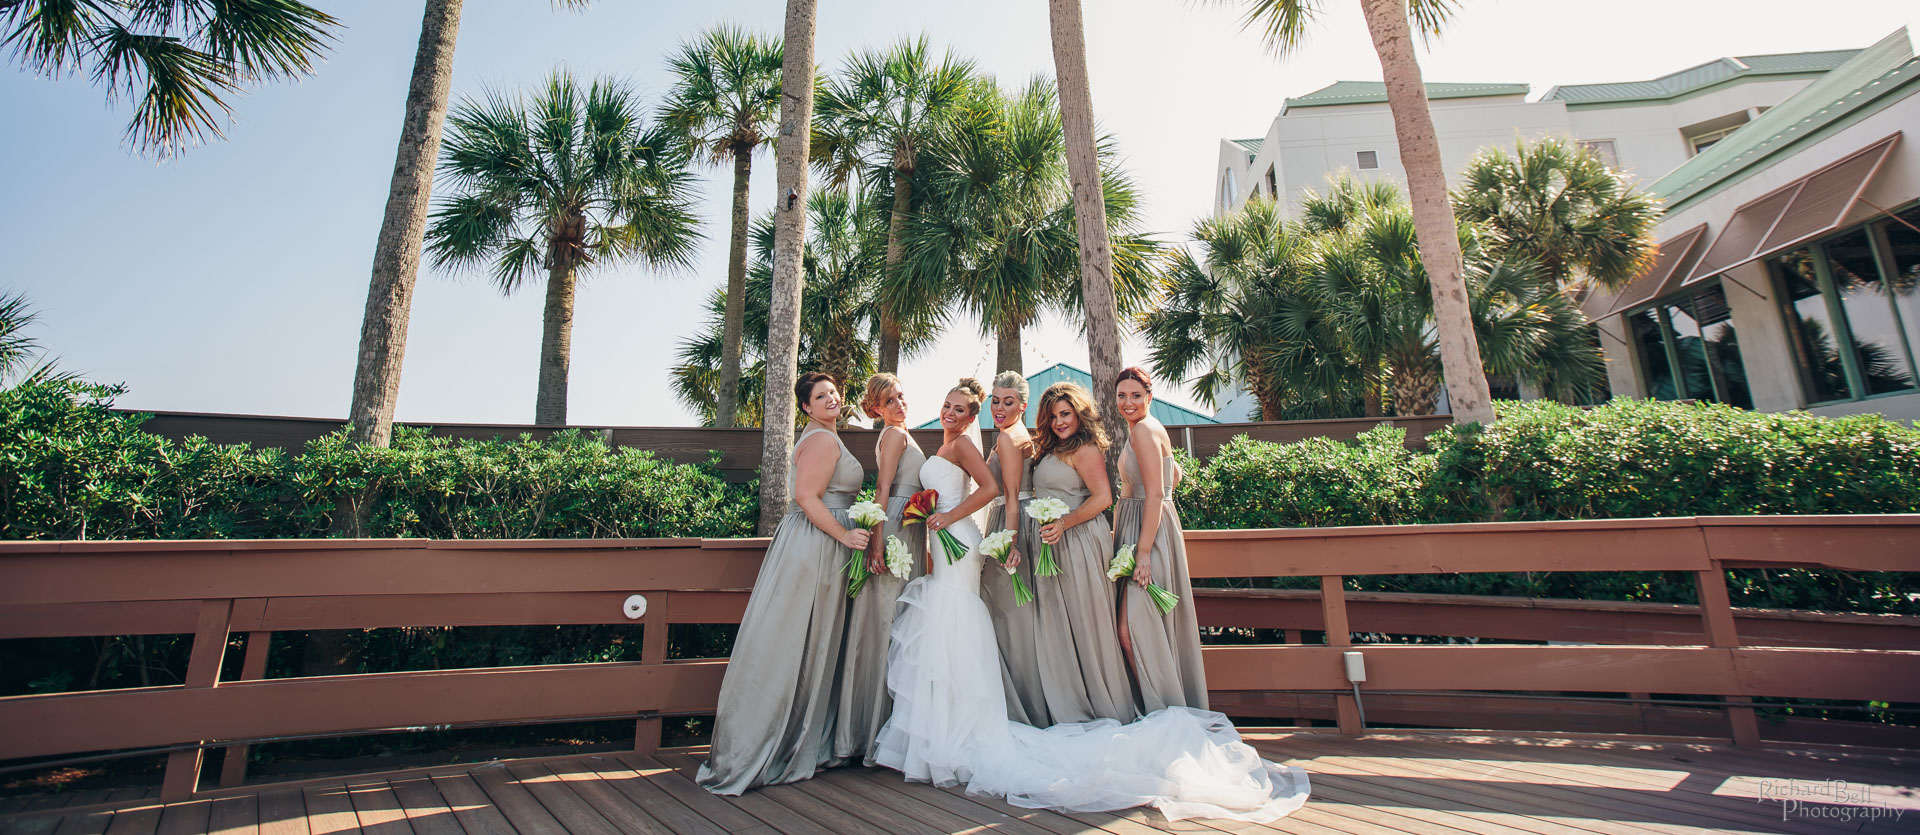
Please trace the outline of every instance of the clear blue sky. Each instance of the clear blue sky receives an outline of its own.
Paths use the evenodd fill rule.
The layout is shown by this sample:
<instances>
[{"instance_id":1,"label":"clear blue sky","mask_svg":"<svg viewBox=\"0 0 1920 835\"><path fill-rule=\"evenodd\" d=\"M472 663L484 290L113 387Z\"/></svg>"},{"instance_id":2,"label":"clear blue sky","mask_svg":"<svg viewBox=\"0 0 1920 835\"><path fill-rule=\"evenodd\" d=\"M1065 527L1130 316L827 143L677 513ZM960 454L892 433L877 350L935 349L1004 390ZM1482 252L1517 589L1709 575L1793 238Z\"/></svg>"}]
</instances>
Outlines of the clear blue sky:
<instances>
[{"instance_id":1,"label":"clear blue sky","mask_svg":"<svg viewBox=\"0 0 1920 835\"><path fill-rule=\"evenodd\" d=\"M419 3L314 1L348 25L320 72L303 82L262 87L239 99L228 137L161 166L131 155L119 140L128 108L110 108L83 77L53 81L0 69L0 184L0 248L8 258L0 289L26 292L44 316L38 335L70 370L132 387L121 403L138 408L322 416L345 414L374 238L380 221L419 24ZM1178 238L1208 208L1218 138L1262 135L1282 100L1339 79L1379 79L1378 65L1352 0L1333 0L1308 49L1284 63L1267 56L1229 10L1183 0L1086 0L1095 111L1146 191L1148 228ZM1863 47L1914 17L1909 2L1831 0L1818 6L1769 0L1737 4L1640 0L1603 4L1565 0L1468 0L1466 12L1422 60L1430 81L1529 81L1538 95L1552 84L1644 79L1724 55ZM556 66L631 79L656 103L665 84L663 57L679 42L722 19L777 33L785 6L778 0L661 3L603 0L585 12L557 12L539 0L468 2L455 66L454 95L528 87ZM724 281L726 172L713 170L703 204L709 238L695 269L669 277L623 267L589 275L578 299L570 418L581 424L674 425L690 420L665 387L676 342L698 326L701 299ZM425 271L416 298L398 416L415 422L531 422L540 322L538 288L505 299L483 281ZM1044 1L980 0L946 3L821 0L817 55L829 71L849 52L922 32L1008 82L1052 71ZM918 421L931 416L940 395L958 374L990 375L994 347L963 322L930 354L905 363ZM1074 329L1052 322L1029 339L1028 371L1052 361L1087 362ZM753 187L756 213L772 199L772 158L761 158Z\"/></svg>"}]
</instances>

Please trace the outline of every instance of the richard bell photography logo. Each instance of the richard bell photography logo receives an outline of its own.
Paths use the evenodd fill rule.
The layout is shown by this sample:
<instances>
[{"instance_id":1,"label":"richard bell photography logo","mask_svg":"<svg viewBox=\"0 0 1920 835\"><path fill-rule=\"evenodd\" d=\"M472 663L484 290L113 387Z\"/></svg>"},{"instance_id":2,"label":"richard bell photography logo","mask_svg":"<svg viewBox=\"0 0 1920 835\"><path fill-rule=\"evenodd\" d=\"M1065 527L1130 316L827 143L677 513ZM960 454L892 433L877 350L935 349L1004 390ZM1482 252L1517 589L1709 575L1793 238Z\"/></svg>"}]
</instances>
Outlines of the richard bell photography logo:
<instances>
[{"instance_id":1,"label":"richard bell photography logo","mask_svg":"<svg viewBox=\"0 0 1920 835\"><path fill-rule=\"evenodd\" d=\"M1780 803L1781 819L1812 818L1846 822L1899 821L1907 809L1894 805L1886 787L1854 784L1844 780L1833 779L1818 781L1787 779L1788 780L1759 780L1757 801Z\"/></svg>"}]
</instances>

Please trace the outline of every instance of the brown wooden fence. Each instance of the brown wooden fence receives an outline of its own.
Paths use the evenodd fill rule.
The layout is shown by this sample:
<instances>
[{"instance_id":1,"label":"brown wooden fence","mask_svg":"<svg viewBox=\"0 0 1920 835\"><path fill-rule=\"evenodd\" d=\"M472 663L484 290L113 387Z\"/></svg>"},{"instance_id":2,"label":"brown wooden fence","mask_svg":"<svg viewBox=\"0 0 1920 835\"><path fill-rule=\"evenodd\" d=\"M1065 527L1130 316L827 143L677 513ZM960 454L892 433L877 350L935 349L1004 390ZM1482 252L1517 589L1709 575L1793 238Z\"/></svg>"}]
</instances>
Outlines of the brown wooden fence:
<instances>
[{"instance_id":1,"label":"brown wooden fence","mask_svg":"<svg viewBox=\"0 0 1920 835\"><path fill-rule=\"evenodd\" d=\"M1810 738L1920 747L1911 730L1867 723L1796 721L1761 725L1749 700L1764 697L1920 703L1920 617L1733 610L1725 586L1725 568L1801 566L1850 571L1920 571L1920 515L1809 517L1728 517L1194 532L1186 537L1195 577L1319 577L1320 591L1200 590L1194 603L1204 625L1286 629L1287 644L1208 646L1205 656L1215 707L1240 716L1330 719L1345 733L1361 733L1360 708L1342 671L1342 651L1361 651L1368 671L1360 692L1371 721L1421 725L1729 737L1739 744ZM667 658L669 624L739 622L766 540L650 540L482 541L355 540L0 543L0 638L190 633L194 643L184 685L0 697L0 759L22 760L110 750L167 750L163 797L182 799L197 789L204 749L226 747L221 783L237 785L244 773L244 743L297 736L513 721L631 717L640 750L658 745L661 716L712 712L726 660ZM450 626L627 623L622 603L635 592L646 597L641 661L384 673L263 680L268 639L281 630ZM1423 595L1347 594L1345 576L1510 571L1667 571L1692 575L1700 606ZM1352 644L1355 631L1474 637L1480 644ZM1653 699L1567 700L1566 694L1674 694L1725 699L1719 704L1676 705ZM244 635L240 679L221 681L221 664L233 634ZM1499 643L1515 640L1579 641L1581 646ZM1325 643L1300 643L1303 631L1325 631Z\"/></svg>"},{"instance_id":2,"label":"brown wooden fence","mask_svg":"<svg viewBox=\"0 0 1920 835\"><path fill-rule=\"evenodd\" d=\"M601 438L611 445L650 450L663 457L681 463L705 463L713 451L720 454L719 466L729 479L742 482L753 477L758 467L762 441L761 430L690 427L618 427L580 426L569 427ZM1234 437L1244 434L1259 440L1290 442L1318 436L1346 440L1383 423L1406 428L1408 445L1419 446L1427 435L1450 423L1450 417L1442 416L1371 418L1218 424L1169 427L1174 442L1200 458L1209 457ZM175 440L197 435L221 443L242 443L297 451L308 442L340 428L342 421L332 419L177 412L153 412L143 429ZM558 430L552 426L457 424L431 424L433 434L458 438L516 438L524 433L541 439ZM874 430L849 428L843 437L865 469L873 470ZM940 442L940 430L914 430L921 445L931 450Z\"/></svg>"}]
</instances>

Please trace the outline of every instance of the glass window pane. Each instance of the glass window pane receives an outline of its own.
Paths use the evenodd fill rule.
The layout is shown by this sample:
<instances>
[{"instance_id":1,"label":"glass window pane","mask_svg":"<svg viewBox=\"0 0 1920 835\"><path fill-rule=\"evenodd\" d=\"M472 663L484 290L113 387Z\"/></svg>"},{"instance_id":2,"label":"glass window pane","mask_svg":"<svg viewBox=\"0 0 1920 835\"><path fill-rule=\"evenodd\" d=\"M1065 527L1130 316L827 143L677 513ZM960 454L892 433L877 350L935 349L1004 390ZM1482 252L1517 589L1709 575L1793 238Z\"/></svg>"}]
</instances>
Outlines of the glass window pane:
<instances>
[{"instance_id":1,"label":"glass window pane","mask_svg":"<svg viewBox=\"0 0 1920 835\"><path fill-rule=\"evenodd\" d=\"M1868 395L1909 390L1914 387L1912 371L1872 250L1867 230L1863 227L1828 242L1824 246L1835 287L1839 294Z\"/></svg>"},{"instance_id":2,"label":"glass window pane","mask_svg":"<svg viewBox=\"0 0 1920 835\"><path fill-rule=\"evenodd\" d=\"M1894 294L1899 303L1899 314L1902 320L1910 348L1920 351L1920 292L1915 291L1920 285L1920 229L1920 205L1898 213L1881 224L1890 247L1892 275L1888 276Z\"/></svg>"},{"instance_id":3,"label":"glass window pane","mask_svg":"<svg viewBox=\"0 0 1920 835\"><path fill-rule=\"evenodd\" d=\"M1691 312L1690 300L1683 299L1665 308L1673 336L1673 342L1680 368L1681 378L1679 389L1682 397L1711 401L1715 399L1714 388L1707 368L1705 350L1702 343L1701 330Z\"/></svg>"},{"instance_id":4,"label":"glass window pane","mask_svg":"<svg viewBox=\"0 0 1920 835\"><path fill-rule=\"evenodd\" d=\"M1834 328L1824 299L1819 291L1811 250L1802 248L1770 259L1781 281L1787 322L1796 362L1799 367L1808 403L1847 399L1851 396L1840 357L1835 348Z\"/></svg>"},{"instance_id":5,"label":"glass window pane","mask_svg":"<svg viewBox=\"0 0 1920 835\"><path fill-rule=\"evenodd\" d=\"M1737 339L1723 285L1713 285L1700 290L1683 303L1692 310L1693 318L1700 328L1707 361L1717 385L1715 399L1738 407L1752 409L1752 401L1739 351Z\"/></svg>"},{"instance_id":6,"label":"glass window pane","mask_svg":"<svg viewBox=\"0 0 1920 835\"><path fill-rule=\"evenodd\" d=\"M1654 399L1671 400L1680 398L1675 389L1665 344L1661 334L1661 327L1654 309L1647 309L1631 316L1630 320L1646 385L1647 396Z\"/></svg>"}]
</instances>

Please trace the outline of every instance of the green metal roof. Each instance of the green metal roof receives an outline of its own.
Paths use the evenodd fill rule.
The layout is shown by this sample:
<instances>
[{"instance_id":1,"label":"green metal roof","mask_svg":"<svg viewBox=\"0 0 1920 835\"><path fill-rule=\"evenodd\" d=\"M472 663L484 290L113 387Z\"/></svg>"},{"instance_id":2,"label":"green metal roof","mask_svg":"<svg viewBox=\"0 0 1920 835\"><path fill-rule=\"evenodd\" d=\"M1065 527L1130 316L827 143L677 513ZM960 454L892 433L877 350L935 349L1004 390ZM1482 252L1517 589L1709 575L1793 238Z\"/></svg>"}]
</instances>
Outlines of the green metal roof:
<instances>
[{"instance_id":1,"label":"green metal roof","mask_svg":"<svg viewBox=\"0 0 1920 835\"><path fill-rule=\"evenodd\" d=\"M1091 387L1092 377L1088 371L1063 363L1059 363L1028 376L1030 395L1025 425L1034 426L1038 413L1038 402L1040 395L1047 387L1060 382L1072 382L1084 387ZM1219 423L1214 418L1156 397L1150 407L1150 414L1167 426ZM993 428L991 416L983 409L979 417L982 430ZM915 427L919 429L937 428L939 424L937 418Z\"/></svg>"},{"instance_id":2,"label":"green metal roof","mask_svg":"<svg viewBox=\"0 0 1920 835\"><path fill-rule=\"evenodd\" d=\"M1258 154L1263 144L1264 138L1255 138L1251 139L1238 139L1230 141L1244 149L1250 154Z\"/></svg>"},{"instance_id":3,"label":"green metal roof","mask_svg":"<svg viewBox=\"0 0 1920 835\"><path fill-rule=\"evenodd\" d=\"M1340 81L1302 96L1286 99L1283 109L1387 102L1385 82L1365 81ZM1430 83L1426 85L1428 98L1434 100L1507 96L1525 96L1531 90L1528 84Z\"/></svg>"},{"instance_id":4,"label":"green metal roof","mask_svg":"<svg viewBox=\"0 0 1920 835\"><path fill-rule=\"evenodd\" d=\"M1685 97L1735 79L1786 76L1817 76L1839 67L1862 52L1862 49L1741 56L1723 58L1646 81L1554 86L1541 100L1562 100L1571 108L1632 103L1654 103Z\"/></svg>"},{"instance_id":5,"label":"green metal roof","mask_svg":"<svg viewBox=\"0 0 1920 835\"><path fill-rule=\"evenodd\" d=\"M1915 59L1907 30L1903 27L1834 69L1648 186L1648 192L1664 200L1670 213L1770 165L1793 148L1826 135L1912 93L1913 84L1920 79L1920 60Z\"/></svg>"}]
</instances>

